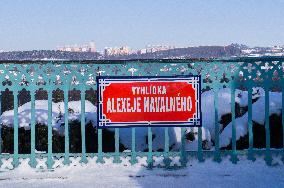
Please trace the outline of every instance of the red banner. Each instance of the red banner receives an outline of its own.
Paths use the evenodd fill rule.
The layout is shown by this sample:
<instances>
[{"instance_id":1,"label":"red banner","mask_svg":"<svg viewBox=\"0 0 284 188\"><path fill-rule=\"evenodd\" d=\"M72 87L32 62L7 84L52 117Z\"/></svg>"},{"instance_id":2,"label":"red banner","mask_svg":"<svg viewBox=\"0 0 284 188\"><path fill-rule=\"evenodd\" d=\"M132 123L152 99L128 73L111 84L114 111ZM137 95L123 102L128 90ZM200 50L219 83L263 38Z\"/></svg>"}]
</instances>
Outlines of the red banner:
<instances>
[{"instance_id":1,"label":"red banner","mask_svg":"<svg viewBox=\"0 0 284 188\"><path fill-rule=\"evenodd\" d=\"M105 77L98 78L99 104L99 114L98 112L99 127L111 127L134 126L200 126L200 77L193 76L178 78L174 77L160 78L146 78L142 77L130 78Z\"/></svg>"}]
</instances>

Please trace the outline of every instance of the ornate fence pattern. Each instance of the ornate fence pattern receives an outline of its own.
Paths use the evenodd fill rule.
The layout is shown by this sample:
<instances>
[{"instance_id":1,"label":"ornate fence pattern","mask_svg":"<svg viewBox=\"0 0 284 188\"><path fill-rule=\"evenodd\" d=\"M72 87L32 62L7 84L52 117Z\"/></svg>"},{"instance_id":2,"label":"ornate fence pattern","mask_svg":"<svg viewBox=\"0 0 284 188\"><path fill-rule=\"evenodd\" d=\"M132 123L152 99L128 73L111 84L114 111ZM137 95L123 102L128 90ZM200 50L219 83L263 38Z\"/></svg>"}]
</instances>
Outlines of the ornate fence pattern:
<instances>
[{"instance_id":1,"label":"ornate fence pattern","mask_svg":"<svg viewBox=\"0 0 284 188\"><path fill-rule=\"evenodd\" d=\"M104 157L114 157L114 163L120 163L120 157L131 156L130 164L136 164L138 156L146 156L148 165L153 166L153 156L163 156L166 167L170 165L170 161L169 157L176 156L180 156L181 165L185 166L189 155L196 156L199 161L203 161L206 156L213 156L215 161L220 162L223 154L230 155L233 163L237 163L238 159L238 155L246 154L250 160L254 160L256 154L264 154L267 164L271 164L273 152L279 154L284 158L284 147L277 149L270 148L269 109L269 91L276 87L280 91L284 90L284 80L283 76L284 66L284 57L273 58L249 58L224 60L204 61L182 60L151 60L80 62L63 62L59 61L45 62L2 62L0 65L0 91L8 90L13 92L14 102L14 139L13 154L5 154L1 152L0 158L13 158L12 166L17 167L19 164L19 158L29 158L29 162L30 166L35 167L37 163L37 158L46 158L46 164L48 168L52 168L54 161L54 157L60 158L64 157L64 164L70 164L70 157L81 157L81 162L85 163L88 161L87 157L97 157L97 162L104 163ZM215 150L202 150L202 129L198 128L198 151L185 151L185 128L181 128L181 146L180 151L171 151L169 147L169 132L168 128L164 128L164 150L160 152L156 151L152 151L152 128L148 128L148 151L136 151L136 128L131 128L131 151L119 152L119 137L120 129L115 127L115 151L110 153L104 153L102 149L102 130L98 129L97 137L98 149L97 153L86 153L85 122L85 91L92 89L96 91L96 76L100 75L121 76L156 76L191 75L201 75L203 81L202 85L203 91L208 90L214 91L215 120ZM68 91L75 89L81 91L81 137L82 153L73 153L69 152L68 100ZM232 140L232 150L221 150L219 144L219 139L220 129L218 119L218 91L222 88L231 88ZM52 153L52 92L57 89L64 91L65 121L64 131L65 137L65 153ZM35 132L36 121L35 118L35 92L41 89L47 91L48 101L48 148L47 153L36 153ZM252 87L262 87L265 91L265 133L266 149L257 149L253 147L252 112ZM30 154L19 154L19 149L18 140L19 134L18 129L19 123L18 118L18 93L24 89L30 92L31 110L31 120L30 125L31 135L31 150ZM245 150L237 150L236 144L235 105L235 88L242 88L248 92L248 125L249 147ZM282 92L282 127L284 124L284 96Z\"/></svg>"}]
</instances>

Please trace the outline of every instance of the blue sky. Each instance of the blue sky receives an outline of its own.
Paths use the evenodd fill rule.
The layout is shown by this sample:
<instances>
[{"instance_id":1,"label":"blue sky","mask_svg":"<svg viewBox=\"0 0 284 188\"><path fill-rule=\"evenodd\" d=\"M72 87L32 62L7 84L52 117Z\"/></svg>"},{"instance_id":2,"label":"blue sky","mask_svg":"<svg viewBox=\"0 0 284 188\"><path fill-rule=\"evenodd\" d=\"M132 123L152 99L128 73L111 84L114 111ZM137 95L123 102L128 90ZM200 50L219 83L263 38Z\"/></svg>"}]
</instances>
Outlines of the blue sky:
<instances>
[{"instance_id":1,"label":"blue sky","mask_svg":"<svg viewBox=\"0 0 284 188\"><path fill-rule=\"evenodd\" d=\"M98 49L102 49L106 46L116 46L127 45L135 49L144 47L149 44L162 44L180 46L213 45L223 45L233 43L241 43L253 46L284 45L284 0L183 0L99 0L0 0L0 49L9 50L55 49L57 45L72 44L79 44L91 41L95 41Z\"/></svg>"}]
</instances>

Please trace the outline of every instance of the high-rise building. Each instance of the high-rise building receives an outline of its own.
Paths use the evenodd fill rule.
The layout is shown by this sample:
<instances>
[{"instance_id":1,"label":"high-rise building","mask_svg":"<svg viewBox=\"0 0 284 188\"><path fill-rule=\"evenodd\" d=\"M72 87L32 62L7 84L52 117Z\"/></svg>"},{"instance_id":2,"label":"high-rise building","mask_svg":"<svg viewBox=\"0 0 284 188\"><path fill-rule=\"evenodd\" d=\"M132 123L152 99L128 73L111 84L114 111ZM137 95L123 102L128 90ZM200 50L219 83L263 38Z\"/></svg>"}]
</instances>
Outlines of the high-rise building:
<instances>
[{"instance_id":1,"label":"high-rise building","mask_svg":"<svg viewBox=\"0 0 284 188\"><path fill-rule=\"evenodd\" d=\"M156 52L163 51L171 49L173 49L176 47L164 45L148 45L146 48L146 52L148 53L152 53Z\"/></svg>"},{"instance_id":2,"label":"high-rise building","mask_svg":"<svg viewBox=\"0 0 284 188\"><path fill-rule=\"evenodd\" d=\"M96 52L96 47L95 42L89 42L89 44L80 45L74 44L76 45L66 45L57 47L58 52L59 51L74 52Z\"/></svg>"},{"instance_id":3,"label":"high-rise building","mask_svg":"<svg viewBox=\"0 0 284 188\"><path fill-rule=\"evenodd\" d=\"M92 52L96 52L96 48L95 41L94 43L93 41L89 43L89 51Z\"/></svg>"},{"instance_id":4,"label":"high-rise building","mask_svg":"<svg viewBox=\"0 0 284 188\"><path fill-rule=\"evenodd\" d=\"M106 47L104 51L105 56L111 56L124 55L128 55L132 53L131 49L127 46L123 46L121 47L113 47L115 48L110 47Z\"/></svg>"}]
</instances>

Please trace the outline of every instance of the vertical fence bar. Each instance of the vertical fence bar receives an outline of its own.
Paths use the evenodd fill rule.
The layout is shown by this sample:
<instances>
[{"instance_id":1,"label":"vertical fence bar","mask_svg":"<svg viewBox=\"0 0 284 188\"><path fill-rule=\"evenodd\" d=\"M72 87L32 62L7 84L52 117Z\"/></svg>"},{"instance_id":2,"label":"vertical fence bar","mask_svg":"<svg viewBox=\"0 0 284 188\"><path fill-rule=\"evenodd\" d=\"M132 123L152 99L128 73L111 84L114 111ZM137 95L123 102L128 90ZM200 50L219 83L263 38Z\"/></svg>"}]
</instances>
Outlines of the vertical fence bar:
<instances>
[{"instance_id":1,"label":"vertical fence bar","mask_svg":"<svg viewBox=\"0 0 284 188\"><path fill-rule=\"evenodd\" d=\"M232 122L232 148L231 159L232 163L236 164L238 160L237 156L236 145L236 133L235 116L235 87L234 83L232 83L231 88L231 106Z\"/></svg>"},{"instance_id":2,"label":"vertical fence bar","mask_svg":"<svg viewBox=\"0 0 284 188\"><path fill-rule=\"evenodd\" d=\"M85 90L85 85L83 82L83 86L81 90L81 139L82 153L82 157L80 161L82 163L87 163L86 152L86 147L85 130L85 94L86 88Z\"/></svg>"},{"instance_id":3,"label":"vertical fence bar","mask_svg":"<svg viewBox=\"0 0 284 188\"><path fill-rule=\"evenodd\" d=\"M16 88L13 90L14 102L14 150L13 159L13 163L12 163L14 168L18 166L19 166L19 162L18 147L18 127L19 129L18 124L18 90Z\"/></svg>"},{"instance_id":4,"label":"vertical fence bar","mask_svg":"<svg viewBox=\"0 0 284 188\"><path fill-rule=\"evenodd\" d=\"M265 126L266 142L266 151L265 160L268 165L271 165L272 160L270 148L270 129L269 124L270 126L269 115L270 110L269 107L269 92L270 86L269 88L269 83L266 78L265 83L265 114Z\"/></svg>"},{"instance_id":5,"label":"vertical fence bar","mask_svg":"<svg viewBox=\"0 0 284 188\"><path fill-rule=\"evenodd\" d=\"M163 162L164 162L166 168L169 168L170 167L170 163L171 161L169 157L169 129L170 128L166 127L164 129L165 138L164 153L164 158Z\"/></svg>"},{"instance_id":6,"label":"vertical fence bar","mask_svg":"<svg viewBox=\"0 0 284 188\"><path fill-rule=\"evenodd\" d=\"M121 162L120 158L119 147L119 128L115 128L115 150L114 163L119 163Z\"/></svg>"},{"instance_id":7,"label":"vertical fence bar","mask_svg":"<svg viewBox=\"0 0 284 188\"><path fill-rule=\"evenodd\" d=\"M51 169L54 163L53 159L52 148L52 87L50 86L48 86L48 149L47 162L46 162L48 169Z\"/></svg>"},{"instance_id":8,"label":"vertical fence bar","mask_svg":"<svg viewBox=\"0 0 284 188\"><path fill-rule=\"evenodd\" d=\"M64 127L65 143L65 148L64 159L63 163L66 165L69 165L71 162L69 158L70 154L69 153L69 125L68 114L69 116L68 109L68 96L69 88L68 86L69 82L67 81L65 81L64 94L64 118L65 122Z\"/></svg>"},{"instance_id":9,"label":"vertical fence bar","mask_svg":"<svg viewBox=\"0 0 284 188\"><path fill-rule=\"evenodd\" d=\"M180 160L181 166L185 167L187 163L187 154L185 148L186 141L185 136L186 128L182 127L181 130L181 145L180 156Z\"/></svg>"},{"instance_id":10,"label":"vertical fence bar","mask_svg":"<svg viewBox=\"0 0 284 188\"><path fill-rule=\"evenodd\" d=\"M252 87L250 84L248 87L248 124L249 140L249 146L248 155L248 159L253 161L255 160L253 148L253 132L252 115Z\"/></svg>"},{"instance_id":11,"label":"vertical fence bar","mask_svg":"<svg viewBox=\"0 0 284 188\"><path fill-rule=\"evenodd\" d=\"M3 163L2 160L2 126L0 126L0 167L1 167ZM2 114L2 90L1 88L0 91L0 117ZM3 84L0 84L0 86L2 89L1 85ZM0 122L1 125L3 123L1 122Z\"/></svg>"},{"instance_id":12,"label":"vertical fence bar","mask_svg":"<svg viewBox=\"0 0 284 188\"><path fill-rule=\"evenodd\" d=\"M218 93L219 91L217 87L215 87L214 90L214 101L215 117L215 146L214 161L219 162L221 162L220 148L219 145L219 137L220 131L218 119Z\"/></svg>"},{"instance_id":13,"label":"vertical fence bar","mask_svg":"<svg viewBox=\"0 0 284 188\"><path fill-rule=\"evenodd\" d=\"M96 162L99 163L104 163L103 154L104 156L102 149L102 129L98 129L97 132L98 130L97 134L98 138L98 158ZM98 75L99 76L101 76L101 73L99 72ZM99 68L98 66L98 72L99 70Z\"/></svg>"},{"instance_id":14,"label":"vertical fence bar","mask_svg":"<svg viewBox=\"0 0 284 188\"><path fill-rule=\"evenodd\" d=\"M35 153L35 123L36 125L35 120L35 90L33 89L30 90L31 100L31 154L29 163L31 167L35 168L37 164Z\"/></svg>"},{"instance_id":15,"label":"vertical fence bar","mask_svg":"<svg viewBox=\"0 0 284 188\"><path fill-rule=\"evenodd\" d=\"M147 159L148 167L151 168L153 167L153 160L152 145L152 132L151 127L148 127L148 154Z\"/></svg>"},{"instance_id":16,"label":"vertical fence bar","mask_svg":"<svg viewBox=\"0 0 284 188\"><path fill-rule=\"evenodd\" d=\"M282 151L282 160L284 164L284 82L283 75L281 79L282 79L282 129L283 135L282 133L283 139L283 143L282 148L283 146Z\"/></svg>"},{"instance_id":17,"label":"vertical fence bar","mask_svg":"<svg viewBox=\"0 0 284 188\"><path fill-rule=\"evenodd\" d=\"M132 128L131 131L132 140L131 155L131 159L130 161L132 165L137 163L137 161L136 156L137 158L136 149L136 128Z\"/></svg>"},{"instance_id":18,"label":"vertical fence bar","mask_svg":"<svg viewBox=\"0 0 284 188\"><path fill-rule=\"evenodd\" d=\"M198 127L198 154L197 154L199 162L203 162L204 160L203 156L202 143L202 128L200 127Z\"/></svg>"},{"instance_id":19,"label":"vertical fence bar","mask_svg":"<svg viewBox=\"0 0 284 188\"><path fill-rule=\"evenodd\" d=\"M97 162L100 163L104 163L103 157L102 144L102 129L98 129L97 132L98 130L98 157Z\"/></svg>"}]
</instances>

